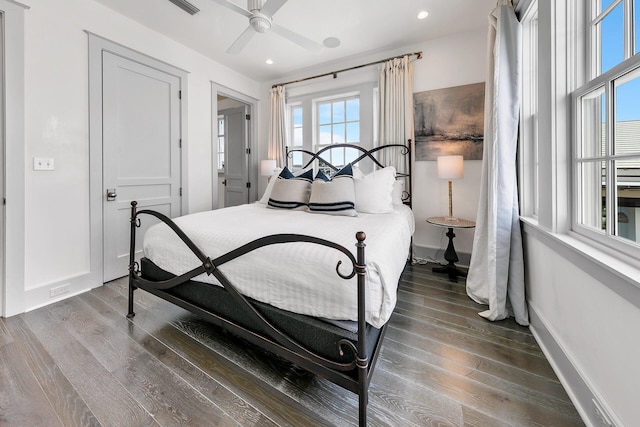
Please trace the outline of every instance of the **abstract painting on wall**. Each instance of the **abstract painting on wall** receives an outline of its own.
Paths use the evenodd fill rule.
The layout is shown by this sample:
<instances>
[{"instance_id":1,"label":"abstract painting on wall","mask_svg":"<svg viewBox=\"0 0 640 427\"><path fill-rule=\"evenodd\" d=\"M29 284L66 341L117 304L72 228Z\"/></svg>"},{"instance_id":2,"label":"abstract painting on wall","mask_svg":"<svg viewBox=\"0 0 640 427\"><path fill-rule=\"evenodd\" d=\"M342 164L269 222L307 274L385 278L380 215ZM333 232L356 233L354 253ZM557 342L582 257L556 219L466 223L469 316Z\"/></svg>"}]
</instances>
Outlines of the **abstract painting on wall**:
<instances>
[{"instance_id":1,"label":"abstract painting on wall","mask_svg":"<svg viewBox=\"0 0 640 427\"><path fill-rule=\"evenodd\" d=\"M451 155L463 155L464 160L482 160L484 128L484 102L485 82L416 93L414 97L415 143L415 157L416 161L436 160L438 156Z\"/></svg>"}]
</instances>

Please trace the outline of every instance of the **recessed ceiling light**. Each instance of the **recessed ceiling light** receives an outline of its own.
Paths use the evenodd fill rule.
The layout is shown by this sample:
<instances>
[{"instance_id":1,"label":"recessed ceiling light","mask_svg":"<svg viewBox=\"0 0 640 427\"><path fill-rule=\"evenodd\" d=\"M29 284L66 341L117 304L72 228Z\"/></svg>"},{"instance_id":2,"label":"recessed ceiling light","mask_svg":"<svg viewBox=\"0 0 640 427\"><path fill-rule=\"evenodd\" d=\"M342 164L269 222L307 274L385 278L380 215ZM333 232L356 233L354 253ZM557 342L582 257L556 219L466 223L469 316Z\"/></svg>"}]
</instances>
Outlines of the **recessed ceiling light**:
<instances>
[{"instance_id":1,"label":"recessed ceiling light","mask_svg":"<svg viewBox=\"0 0 640 427\"><path fill-rule=\"evenodd\" d=\"M417 16L418 19L425 19L429 14L429 12L425 10L422 11L421 10Z\"/></svg>"},{"instance_id":2,"label":"recessed ceiling light","mask_svg":"<svg viewBox=\"0 0 640 427\"><path fill-rule=\"evenodd\" d=\"M273 63L273 61L271 59L267 59L265 62L267 63L265 64L272 65Z\"/></svg>"},{"instance_id":3,"label":"recessed ceiling light","mask_svg":"<svg viewBox=\"0 0 640 427\"><path fill-rule=\"evenodd\" d=\"M325 39L324 38L323 44L325 47L330 48L334 48L338 47L341 43L341 42L338 38L334 37L329 37Z\"/></svg>"}]
</instances>

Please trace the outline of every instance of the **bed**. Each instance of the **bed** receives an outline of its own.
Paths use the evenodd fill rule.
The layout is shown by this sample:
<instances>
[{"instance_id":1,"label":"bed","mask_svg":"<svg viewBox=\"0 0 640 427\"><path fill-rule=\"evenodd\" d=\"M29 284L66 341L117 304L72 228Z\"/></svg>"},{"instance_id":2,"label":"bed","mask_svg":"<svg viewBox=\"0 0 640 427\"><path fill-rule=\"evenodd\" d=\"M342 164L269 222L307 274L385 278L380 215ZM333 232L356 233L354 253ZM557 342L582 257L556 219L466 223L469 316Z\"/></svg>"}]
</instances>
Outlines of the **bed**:
<instances>
[{"instance_id":1,"label":"bed","mask_svg":"<svg viewBox=\"0 0 640 427\"><path fill-rule=\"evenodd\" d=\"M134 317L134 291L142 289L192 312L241 338L359 395L359 425L366 425L368 388L389 318L395 306L398 281L410 252L414 223L411 207L411 149L409 145L391 144L368 150L351 144L334 144L315 153L300 149L286 151L287 167L271 180L262 199L256 203L194 214L172 219L152 210L137 210L137 202L131 202L131 238L128 317ZM138 261L135 256L136 233L144 216L155 216L161 223L149 227L144 237L144 256ZM402 172L385 166L378 159L383 150L395 153L407 166ZM330 150L337 150L351 161L339 168L330 163ZM300 187L308 189L307 193L297 191Z\"/></svg>"}]
</instances>

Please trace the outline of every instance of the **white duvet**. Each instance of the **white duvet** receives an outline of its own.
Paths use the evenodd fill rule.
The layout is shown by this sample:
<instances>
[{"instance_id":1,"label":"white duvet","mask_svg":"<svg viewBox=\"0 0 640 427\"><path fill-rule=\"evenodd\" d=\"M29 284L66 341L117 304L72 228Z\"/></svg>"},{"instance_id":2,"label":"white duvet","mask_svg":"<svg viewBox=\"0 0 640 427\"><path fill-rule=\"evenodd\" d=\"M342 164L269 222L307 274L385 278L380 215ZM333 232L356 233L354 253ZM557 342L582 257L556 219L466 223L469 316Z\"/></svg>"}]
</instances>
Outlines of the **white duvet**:
<instances>
[{"instance_id":1,"label":"white duvet","mask_svg":"<svg viewBox=\"0 0 640 427\"><path fill-rule=\"evenodd\" d=\"M387 322L395 306L397 285L406 261L415 224L411 209L406 206L395 206L392 214L360 214L356 217L335 216L266 208L264 204L256 203L193 214L174 219L176 223L206 255L213 259L257 238L273 234L292 233L316 236L339 244L355 253L356 231L366 232L366 319L369 324L379 328ZM337 262L342 259L341 273L349 274L351 264L340 251L315 244L297 242L267 246L249 253L219 268L242 294L285 310L312 316L338 320L357 320L357 299L356 278L343 280L335 272ZM164 223L150 227L144 237L144 255L165 271L179 275L199 266L201 262ZM194 280L217 284L215 277L204 274Z\"/></svg>"}]
</instances>

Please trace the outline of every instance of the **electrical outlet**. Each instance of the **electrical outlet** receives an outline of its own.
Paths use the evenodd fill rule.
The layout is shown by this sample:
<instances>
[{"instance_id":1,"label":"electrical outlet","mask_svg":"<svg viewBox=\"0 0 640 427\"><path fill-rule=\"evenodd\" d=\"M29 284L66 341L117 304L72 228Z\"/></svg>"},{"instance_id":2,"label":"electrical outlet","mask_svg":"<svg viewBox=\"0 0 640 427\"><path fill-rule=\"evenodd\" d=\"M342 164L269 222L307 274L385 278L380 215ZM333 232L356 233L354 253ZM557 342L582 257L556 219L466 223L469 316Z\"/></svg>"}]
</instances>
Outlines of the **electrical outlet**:
<instances>
[{"instance_id":1,"label":"electrical outlet","mask_svg":"<svg viewBox=\"0 0 640 427\"><path fill-rule=\"evenodd\" d=\"M50 289L50 297L53 297L69 292L70 288L70 284L66 284L53 288Z\"/></svg>"},{"instance_id":2,"label":"electrical outlet","mask_svg":"<svg viewBox=\"0 0 640 427\"><path fill-rule=\"evenodd\" d=\"M44 158L34 157L33 160L33 169L36 170L53 170L55 169L54 160L53 158Z\"/></svg>"},{"instance_id":3,"label":"electrical outlet","mask_svg":"<svg viewBox=\"0 0 640 427\"><path fill-rule=\"evenodd\" d=\"M615 427L615 425L612 421L610 416L607 413L599 402L594 398L592 400L594 407L594 413L599 426L604 427Z\"/></svg>"}]
</instances>

